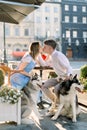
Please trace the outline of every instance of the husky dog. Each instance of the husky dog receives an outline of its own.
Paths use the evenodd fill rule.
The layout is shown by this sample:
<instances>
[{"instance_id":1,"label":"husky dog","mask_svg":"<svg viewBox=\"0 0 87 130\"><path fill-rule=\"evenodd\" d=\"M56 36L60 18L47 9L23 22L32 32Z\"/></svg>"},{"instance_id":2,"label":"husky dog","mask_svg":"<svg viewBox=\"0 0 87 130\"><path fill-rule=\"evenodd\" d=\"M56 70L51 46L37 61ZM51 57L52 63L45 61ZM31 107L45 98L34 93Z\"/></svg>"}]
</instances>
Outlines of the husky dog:
<instances>
[{"instance_id":1,"label":"husky dog","mask_svg":"<svg viewBox=\"0 0 87 130\"><path fill-rule=\"evenodd\" d=\"M71 117L73 122L76 122L76 118L77 114L81 113L80 112L80 109L78 105L78 98L76 93L78 89L79 92L82 92L83 88L83 87L79 82L77 78L77 76L76 74L73 78L62 82L58 85L60 85L58 92L59 97L58 95L60 101L59 105L55 114L52 118L52 120L56 120L60 114L61 115Z\"/></svg>"},{"instance_id":2,"label":"husky dog","mask_svg":"<svg viewBox=\"0 0 87 130\"><path fill-rule=\"evenodd\" d=\"M40 118L40 115L37 108L36 101L37 91L40 89L37 84L43 85L42 84L42 82L39 75L35 73L36 74L32 76L31 81L28 81L30 82L26 85L27 86L22 89L23 93L22 99L20 100L22 100L21 105L21 110L22 116L21 114L22 118L26 118L28 116L29 118L29 114L30 116L32 111L33 111L35 115L34 114L34 118L36 114L37 118Z\"/></svg>"}]
</instances>

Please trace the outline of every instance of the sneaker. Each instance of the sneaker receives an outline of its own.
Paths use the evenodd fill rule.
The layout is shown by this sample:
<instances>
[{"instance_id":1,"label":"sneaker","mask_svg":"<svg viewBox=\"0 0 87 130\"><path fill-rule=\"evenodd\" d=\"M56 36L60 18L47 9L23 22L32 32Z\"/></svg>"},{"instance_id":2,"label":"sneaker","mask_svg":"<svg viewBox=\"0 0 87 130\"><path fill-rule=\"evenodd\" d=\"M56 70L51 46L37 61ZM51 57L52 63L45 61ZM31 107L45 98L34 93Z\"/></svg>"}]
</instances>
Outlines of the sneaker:
<instances>
[{"instance_id":1,"label":"sneaker","mask_svg":"<svg viewBox=\"0 0 87 130\"><path fill-rule=\"evenodd\" d=\"M44 109L43 103L42 102L38 102L40 103L37 103L37 105L39 108L40 109Z\"/></svg>"}]
</instances>

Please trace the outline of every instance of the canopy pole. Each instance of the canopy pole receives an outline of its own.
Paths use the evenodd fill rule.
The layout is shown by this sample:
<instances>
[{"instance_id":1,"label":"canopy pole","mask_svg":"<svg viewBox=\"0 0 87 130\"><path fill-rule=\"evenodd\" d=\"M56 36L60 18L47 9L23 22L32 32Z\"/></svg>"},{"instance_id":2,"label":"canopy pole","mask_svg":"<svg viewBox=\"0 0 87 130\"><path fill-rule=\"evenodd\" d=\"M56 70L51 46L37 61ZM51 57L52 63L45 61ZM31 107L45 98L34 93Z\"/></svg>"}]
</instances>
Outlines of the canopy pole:
<instances>
[{"instance_id":1,"label":"canopy pole","mask_svg":"<svg viewBox=\"0 0 87 130\"><path fill-rule=\"evenodd\" d=\"M5 35L5 21L3 24L3 33L4 45L4 63L7 63L6 54L6 48Z\"/></svg>"}]
</instances>

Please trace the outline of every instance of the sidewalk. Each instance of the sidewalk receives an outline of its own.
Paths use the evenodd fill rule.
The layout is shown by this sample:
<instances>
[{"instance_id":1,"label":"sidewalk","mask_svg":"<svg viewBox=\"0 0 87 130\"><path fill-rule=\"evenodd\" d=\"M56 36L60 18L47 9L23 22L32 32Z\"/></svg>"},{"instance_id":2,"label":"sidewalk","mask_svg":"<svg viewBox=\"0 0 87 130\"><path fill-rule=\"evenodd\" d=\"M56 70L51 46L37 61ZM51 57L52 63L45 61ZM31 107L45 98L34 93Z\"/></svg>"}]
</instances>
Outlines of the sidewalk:
<instances>
[{"instance_id":1,"label":"sidewalk","mask_svg":"<svg viewBox=\"0 0 87 130\"><path fill-rule=\"evenodd\" d=\"M38 123L32 124L22 125L18 125L15 123L8 123L0 124L0 130L87 130L87 107L85 107L79 106L82 108L82 112L81 113L77 119L77 121L78 122L74 123L69 119L68 119L65 117L60 116L57 120L58 121L53 121L49 118L51 117L47 117L46 118L45 113L47 109L47 107L43 110L38 111L43 115L43 119L40 120L40 125L36 124ZM76 68L77 62L75 62L71 64L76 67L74 68ZM46 71L44 71L45 77L45 78L49 75L46 75ZM83 64L82 62L79 62L79 66ZM86 63L85 61L84 64ZM77 67L78 69L78 66Z\"/></svg>"},{"instance_id":2,"label":"sidewalk","mask_svg":"<svg viewBox=\"0 0 87 130\"><path fill-rule=\"evenodd\" d=\"M77 121L78 122L74 123L69 119L68 119L65 117L60 116L57 120L58 121L53 121L49 118L51 117L46 117L45 114L47 108L43 110L40 110L40 112L43 116L43 119L40 120L40 125L36 124L35 122L35 124L21 125L17 125L13 123L14 124L10 123L6 124L7 123L3 124L0 124L0 130L80 130L84 129L82 130L87 130L87 108L81 107L82 109L82 111L78 118L77 117Z\"/></svg>"}]
</instances>

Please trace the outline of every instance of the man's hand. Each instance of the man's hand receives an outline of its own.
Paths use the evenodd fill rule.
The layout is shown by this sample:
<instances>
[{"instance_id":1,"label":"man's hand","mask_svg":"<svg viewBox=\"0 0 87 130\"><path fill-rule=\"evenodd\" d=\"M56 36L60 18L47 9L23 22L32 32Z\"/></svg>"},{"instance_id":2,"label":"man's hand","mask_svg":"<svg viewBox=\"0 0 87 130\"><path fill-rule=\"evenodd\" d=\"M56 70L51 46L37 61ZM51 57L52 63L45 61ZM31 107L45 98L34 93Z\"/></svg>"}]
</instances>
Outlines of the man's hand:
<instances>
[{"instance_id":1,"label":"man's hand","mask_svg":"<svg viewBox=\"0 0 87 130\"><path fill-rule=\"evenodd\" d=\"M72 80L73 76L71 73L70 75L65 77L65 80L69 80L68 79Z\"/></svg>"}]
</instances>

